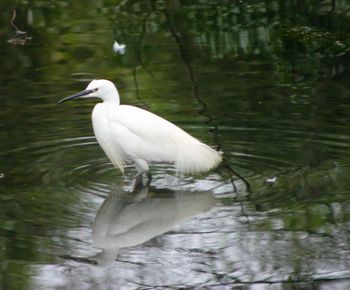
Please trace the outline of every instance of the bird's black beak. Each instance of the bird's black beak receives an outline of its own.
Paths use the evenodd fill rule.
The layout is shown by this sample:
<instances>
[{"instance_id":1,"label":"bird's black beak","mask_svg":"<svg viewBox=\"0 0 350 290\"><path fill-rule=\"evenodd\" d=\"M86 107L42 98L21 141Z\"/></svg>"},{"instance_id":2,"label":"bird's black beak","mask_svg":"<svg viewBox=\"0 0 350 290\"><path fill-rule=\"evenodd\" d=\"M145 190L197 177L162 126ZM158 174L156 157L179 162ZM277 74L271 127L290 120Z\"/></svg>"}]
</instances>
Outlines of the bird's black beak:
<instances>
[{"instance_id":1,"label":"bird's black beak","mask_svg":"<svg viewBox=\"0 0 350 290\"><path fill-rule=\"evenodd\" d=\"M62 99L58 101L58 103L62 103L67 101L72 100L79 97L90 94L91 93L95 91L93 90L84 90L80 92L67 97Z\"/></svg>"}]
</instances>

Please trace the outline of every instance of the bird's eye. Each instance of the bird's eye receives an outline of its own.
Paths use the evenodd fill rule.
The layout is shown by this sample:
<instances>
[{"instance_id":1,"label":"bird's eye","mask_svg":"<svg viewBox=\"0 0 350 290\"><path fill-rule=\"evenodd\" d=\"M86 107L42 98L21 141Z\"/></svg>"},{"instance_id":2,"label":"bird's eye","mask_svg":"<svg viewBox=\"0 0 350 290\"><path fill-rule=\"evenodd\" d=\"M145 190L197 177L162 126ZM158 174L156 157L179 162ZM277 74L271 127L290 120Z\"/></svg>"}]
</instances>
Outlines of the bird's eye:
<instances>
[{"instance_id":1,"label":"bird's eye","mask_svg":"<svg viewBox=\"0 0 350 290\"><path fill-rule=\"evenodd\" d=\"M98 88L94 88L93 91L94 92L98 91Z\"/></svg>"}]
</instances>

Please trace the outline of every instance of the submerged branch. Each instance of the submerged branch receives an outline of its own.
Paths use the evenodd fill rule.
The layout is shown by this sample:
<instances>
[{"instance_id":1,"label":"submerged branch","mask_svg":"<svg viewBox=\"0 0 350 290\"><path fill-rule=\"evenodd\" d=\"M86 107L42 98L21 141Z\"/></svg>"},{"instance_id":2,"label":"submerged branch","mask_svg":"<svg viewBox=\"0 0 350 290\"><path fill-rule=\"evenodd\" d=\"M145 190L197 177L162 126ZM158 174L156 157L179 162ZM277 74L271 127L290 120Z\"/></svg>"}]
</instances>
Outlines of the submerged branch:
<instances>
[{"instance_id":1,"label":"submerged branch","mask_svg":"<svg viewBox=\"0 0 350 290\"><path fill-rule=\"evenodd\" d=\"M139 37L137 47L137 59L135 65L133 69L133 74L134 82L136 90L136 95L138 100L141 101L146 109L149 109L150 107L141 97L139 91L139 87L137 77L137 69L138 65L141 65L149 75L153 78L155 78L154 74L149 70L148 70L147 66L143 63L142 58L141 51L141 47L143 40L143 38L146 32L146 26L147 20L150 15L150 13L148 13L144 18L142 27L142 31Z\"/></svg>"},{"instance_id":2,"label":"submerged branch","mask_svg":"<svg viewBox=\"0 0 350 290\"><path fill-rule=\"evenodd\" d=\"M22 31L19 29L18 28L15 24L14 21L16 17L16 10L13 10L13 15L11 20L10 23L16 30L16 34L26 34L26 32Z\"/></svg>"},{"instance_id":3,"label":"submerged branch","mask_svg":"<svg viewBox=\"0 0 350 290\"><path fill-rule=\"evenodd\" d=\"M220 150L222 147L219 141L218 132L218 126L214 122L212 117L208 113L204 113L207 111L207 104L199 97L198 92L198 87L196 82L193 68L190 63L186 55L180 38L172 26L169 13L165 10L162 10L162 13L165 15L168 27L168 28L176 43L177 44L180 56L187 69L192 86L193 92L193 96L202 107L199 113L204 116L208 119L207 124L212 127L209 131L213 134L214 142L217 146L217 150ZM234 170L224 161L224 166L231 174L231 181L234 191L237 192L237 189L233 179L232 174L240 179L246 186L246 191L250 194L250 185L248 181Z\"/></svg>"}]
</instances>

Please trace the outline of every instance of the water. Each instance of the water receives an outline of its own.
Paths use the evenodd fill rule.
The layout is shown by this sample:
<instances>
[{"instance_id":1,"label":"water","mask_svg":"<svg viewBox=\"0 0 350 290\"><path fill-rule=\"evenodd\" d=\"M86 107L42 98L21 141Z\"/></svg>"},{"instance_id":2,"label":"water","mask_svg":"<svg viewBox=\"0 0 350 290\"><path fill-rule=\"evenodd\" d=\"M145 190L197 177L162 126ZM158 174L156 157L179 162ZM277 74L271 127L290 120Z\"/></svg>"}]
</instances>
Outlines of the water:
<instances>
[{"instance_id":1,"label":"water","mask_svg":"<svg viewBox=\"0 0 350 290\"><path fill-rule=\"evenodd\" d=\"M350 42L347 33L350 22L347 12L350 8L345 2L315 4L310 0L305 8L285 1L250 1L246 3L231 2L220 5L213 1L194 1L191 5L177 1L121 1L116 4L105 1L37 1L30 3L1 3L0 53L1 63L0 96L2 108L0 114L0 255L1 289L137 289L171 288L256 289L345 289L350 287L349 281L350 159L350 119L348 53ZM163 164L152 165L153 183L135 186L136 169L129 165L124 177L110 163L97 144L92 132L90 116L95 100L83 100L57 105L59 99L84 88L90 80L99 77L111 79L118 85L122 102L146 108L172 121L203 141L224 151L223 166L206 174L195 176L177 176L171 166ZM113 42L126 43L126 53L121 55L113 51ZM14 24L27 34L18 34L11 23L14 8L16 12Z\"/></svg>"}]
</instances>

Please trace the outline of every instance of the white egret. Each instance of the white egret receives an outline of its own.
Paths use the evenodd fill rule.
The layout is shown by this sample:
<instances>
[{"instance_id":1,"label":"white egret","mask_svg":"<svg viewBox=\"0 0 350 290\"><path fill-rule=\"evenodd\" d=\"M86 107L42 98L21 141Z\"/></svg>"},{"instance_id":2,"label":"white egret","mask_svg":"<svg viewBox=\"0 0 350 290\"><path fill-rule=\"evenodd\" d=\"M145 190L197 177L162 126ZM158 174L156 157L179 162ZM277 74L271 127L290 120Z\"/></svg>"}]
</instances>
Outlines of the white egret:
<instances>
[{"instance_id":1,"label":"white egret","mask_svg":"<svg viewBox=\"0 0 350 290\"><path fill-rule=\"evenodd\" d=\"M182 173L198 173L208 171L218 165L222 160L221 153L213 149L187 133L172 123L146 110L130 105L120 105L120 100L118 90L111 81L103 79L98 79L90 82L86 89L78 93L65 98L59 101L60 103L77 98L90 98L94 97L101 98L103 102L95 105L92 114L92 121L94 133L99 144L112 163L124 174L124 170L123 166L129 161L133 161L139 174L146 173L150 178L149 167L149 162L163 162L174 163L177 172Z\"/></svg>"}]
</instances>

